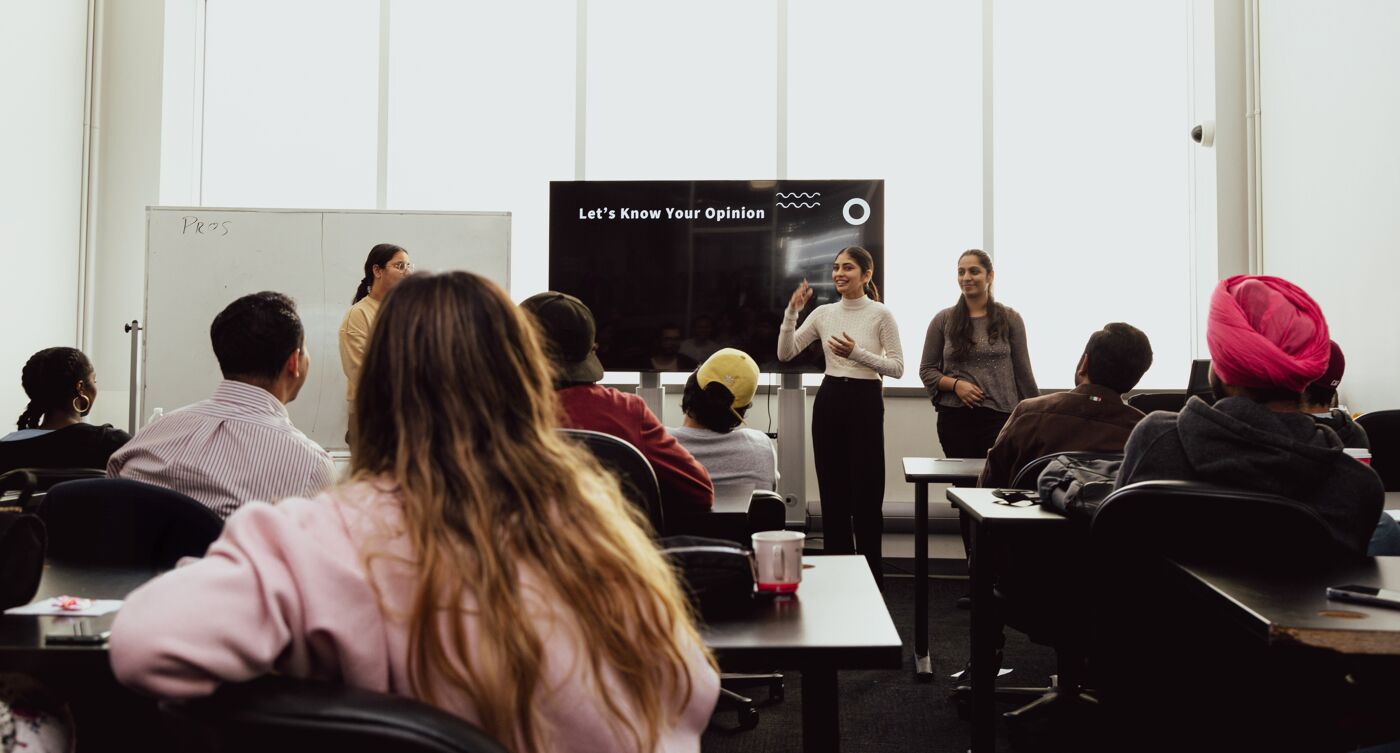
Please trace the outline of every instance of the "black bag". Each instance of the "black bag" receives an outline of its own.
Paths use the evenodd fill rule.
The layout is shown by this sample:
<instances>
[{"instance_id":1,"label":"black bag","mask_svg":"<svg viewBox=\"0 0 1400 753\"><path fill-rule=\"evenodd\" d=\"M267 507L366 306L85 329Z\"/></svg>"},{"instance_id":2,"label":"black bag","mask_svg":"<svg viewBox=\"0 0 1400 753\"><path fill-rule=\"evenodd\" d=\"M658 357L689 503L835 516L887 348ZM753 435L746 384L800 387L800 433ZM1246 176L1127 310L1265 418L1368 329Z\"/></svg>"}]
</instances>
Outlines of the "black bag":
<instances>
[{"instance_id":1,"label":"black bag","mask_svg":"<svg viewBox=\"0 0 1400 753\"><path fill-rule=\"evenodd\" d=\"M37 591L42 576L47 543L46 529L41 519L35 515L9 511L0 511L0 609L5 609L29 603Z\"/></svg>"},{"instance_id":2,"label":"black bag","mask_svg":"<svg viewBox=\"0 0 1400 753\"><path fill-rule=\"evenodd\" d=\"M692 603L702 615L710 616L746 608L752 601L755 585L754 565L751 551L731 541L693 536L671 536L660 539L658 543L661 553L670 560L680 576Z\"/></svg>"},{"instance_id":3,"label":"black bag","mask_svg":"<svg viewBox=\"0 0 1400 753\"><path fill-rule=\"evenodd\" d=\"M1059 512L1073 519L1089 522L1101 503L1113 490L1123 461L1119 459L1103 459L1081 460L1061 455L1050 462L1038 478L1038 489L1042 507Z\"/></svg>"}]
</instances>

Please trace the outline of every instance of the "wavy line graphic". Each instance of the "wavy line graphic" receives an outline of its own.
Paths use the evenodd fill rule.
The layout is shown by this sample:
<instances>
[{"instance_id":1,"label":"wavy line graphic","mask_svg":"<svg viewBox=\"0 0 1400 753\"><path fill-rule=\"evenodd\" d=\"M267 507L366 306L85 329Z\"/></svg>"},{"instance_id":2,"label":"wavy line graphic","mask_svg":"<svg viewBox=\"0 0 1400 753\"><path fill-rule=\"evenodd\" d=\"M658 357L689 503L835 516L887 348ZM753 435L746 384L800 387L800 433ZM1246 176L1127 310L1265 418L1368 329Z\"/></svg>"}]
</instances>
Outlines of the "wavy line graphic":
<instances>
[{"instance_id":1,"label":"wavy line graphic","mask_svg":"<svg viewBox=\"0 0 1400 753\"><path fill-rule=\"evenodd\" d=\"M774 194L776 199L788 198L789 199L794 199L815 198L821 195L819 192L801 192L803 193L793 192L788 193L778 192Z\"/></svg>"},{"instance_id":2,"label":"wavy line graphic","mask_svg":"<svg viewBox=\"0 0 1400 753\"><path fill-rule=\"evenodd\" d=\"M821 206L820 202L811 202L791 203L777 202L775 205L782 208L813 208Z\"/></svg>"}]
</instances>

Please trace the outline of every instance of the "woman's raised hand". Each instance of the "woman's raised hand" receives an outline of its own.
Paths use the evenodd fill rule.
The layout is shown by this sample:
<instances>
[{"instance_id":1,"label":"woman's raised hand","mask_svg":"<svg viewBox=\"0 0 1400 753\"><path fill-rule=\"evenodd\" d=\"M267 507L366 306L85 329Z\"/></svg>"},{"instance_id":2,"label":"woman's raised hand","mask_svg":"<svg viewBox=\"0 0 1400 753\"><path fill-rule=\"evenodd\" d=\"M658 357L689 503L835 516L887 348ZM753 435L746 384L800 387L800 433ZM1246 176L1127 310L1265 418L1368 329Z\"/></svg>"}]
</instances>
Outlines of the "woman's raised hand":
<instances>
[{"instance_id":1,"label":"woman's raised hand","mask_svg":"<svg viewBox=\"0 0 1400 753\"><path fill-rule=\"evenodd\" d=\"M805 279L801 283L795 290L791 297L788 308L795 311L800 311L810 300L814 291Z\"/></svg>"}]
</instances>

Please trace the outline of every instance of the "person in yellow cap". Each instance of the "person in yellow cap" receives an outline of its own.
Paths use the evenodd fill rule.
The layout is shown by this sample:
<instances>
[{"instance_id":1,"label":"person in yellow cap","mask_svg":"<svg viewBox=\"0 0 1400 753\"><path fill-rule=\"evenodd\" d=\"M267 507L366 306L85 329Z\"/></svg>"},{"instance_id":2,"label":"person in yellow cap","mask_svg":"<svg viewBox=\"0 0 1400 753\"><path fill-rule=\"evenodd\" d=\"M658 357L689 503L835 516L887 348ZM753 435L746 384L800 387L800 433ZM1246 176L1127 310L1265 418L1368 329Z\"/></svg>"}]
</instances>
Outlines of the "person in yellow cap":
<instances>
[{"instance_id":1,"label":"person in yellow cap","mask_svg":"<svg viewBox=\"0 0 1400 753\"><path fill-rule=\"evenodd\" d=\"M755 489L774 490L778 477L775 448L768 436L762 432L741 426L757 388L759 367L752 357L737 348L723 348L712 355L688 378L682 400L682 409L685 415L683 426L671 428L672 434L708 471L716 486L723 484L751 483Z\"/></svg>"}]
</instances>

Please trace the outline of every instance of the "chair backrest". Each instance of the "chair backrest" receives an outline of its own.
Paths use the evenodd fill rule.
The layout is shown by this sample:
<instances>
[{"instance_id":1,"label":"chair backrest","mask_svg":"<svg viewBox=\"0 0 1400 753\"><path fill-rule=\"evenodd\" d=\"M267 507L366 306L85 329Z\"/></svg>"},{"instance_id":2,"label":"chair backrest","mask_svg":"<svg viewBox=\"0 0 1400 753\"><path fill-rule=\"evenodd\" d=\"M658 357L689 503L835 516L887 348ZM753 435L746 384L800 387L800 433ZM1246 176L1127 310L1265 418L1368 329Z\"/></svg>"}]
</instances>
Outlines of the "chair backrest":
<instances>
[{"instance_id":1,"label":"chair backrest","mask_svg":"<svg viewBox=\"0 0 1400 753\"><path fill-rule=\"evenodd\" d=\"M269 675L246 683L223 686L210 697L190 701L161 703L161 711L173 722L183 751L258 751L262 753L304 753L312 749L343 753L378 753L385 750L406 753L505 753L505 749L468 721L413 699L336 684Z\"/></svg>"},{"instance_id":2,"label":"chair backrest","mask_svg":"<svg viewBox=\"0 0 1400 753\"><path fill-rule=\"evenodd\" d=\"M560 429L561 432L584 445L604 467L613 472L618 478L624 495L645 513L656 535L664 535L666 531L658 481L648 460L635 446L623 439L601 432L579 429Z\"/></svg>"},{"instance_id":3,"label":"chair backrest","mask_svg":"<svg viewBox=\"0 0 1400 753\"><path fill-rule=\"evenodd\" d=\"M208 508L186 495L160 487L129 479L92 479L65 482L52 487L37 512L47 526L49 541L48 558L72 564L103 566L132 566L168 570L183 556L202 556L223 529L223 520Z\"/></svg>"},{"instance_id":4,"label":"chair backrest","mask_svg":"<svg viewBox=\"0 0 1400 753\"><path fill-rule=\"evenodd\" d=\"M1144 481L1120 488L1106 498L1093 517L1089 540L1095 552L1141 555L1158 555L1194 562L1236 562L1267 566L1311 565L1360 557L1343 548L1314 509L1295 500L1281 496L1190 481Z\"/></svg>"},{"instance_id":5,"label":"chair backrest","mask_svg":"<svg viewBox=\"0 0 1400 753\"><path fill-rule=\"evenodd\" d=\"M0 475L0 497L6 497L11 493L17 493L12 505L26 511L31 511L41 502L48 489L57 484L72 480L99 478L105 478L105 470L94 468L18 468ZM6 500L5 505L12 504Z\"/></svg>"},{"instance_id":6,"label":"chair backrest","mask_svg":"<svg viewBox=\"0 0 1400 753\"><path fill-rule=\"evenodd\" d=\"M1400 491L1400 410L1385 410L1367 413L1355 420L1366 431L1372 456L1371 461L1372 467L1382 479L1386 491Z\"/></svg>"},{"instance_id":7,"label":"chair backrest","mask_svg":"<svg viewBox=\"0 0 1400 753\"><path fill-rule=\"evenodd\" d=\"M1185 393L1139 393L1127 397L1127 404L1145 413L1161 410L1161 411L1178 412L1184 407L1188 397Z\"/></svg>"},{"instance_id":8,"label":"chair backrest","mask_svg":"<svg viewBox=\"0 0 1400 753\"><path fill-rule=\"evenodd\" d=\"M1076 460L1095 460L1099 459L1114 460L1122 460L1122 453L1103 453L1083 451L1067 451L1047 454L1030 461L1018 471L1010 487L1014 489L1038 489L1038 479L1040 475L1052 461L1061 456L1067 456Z\"/></svg>"},{"instance_id":9,"label":"chair backrest","mask_svg":"<svg viewBox=\"0 0 1400 753\"><path fill-rule=\"evenodd\" d=\"M761 489L753 491L747 515L747 520L750 534L765 531L784 530L786 526L786 508L784 498L778 493L771 490Z\"/></svg>"}]
</instances>

